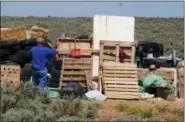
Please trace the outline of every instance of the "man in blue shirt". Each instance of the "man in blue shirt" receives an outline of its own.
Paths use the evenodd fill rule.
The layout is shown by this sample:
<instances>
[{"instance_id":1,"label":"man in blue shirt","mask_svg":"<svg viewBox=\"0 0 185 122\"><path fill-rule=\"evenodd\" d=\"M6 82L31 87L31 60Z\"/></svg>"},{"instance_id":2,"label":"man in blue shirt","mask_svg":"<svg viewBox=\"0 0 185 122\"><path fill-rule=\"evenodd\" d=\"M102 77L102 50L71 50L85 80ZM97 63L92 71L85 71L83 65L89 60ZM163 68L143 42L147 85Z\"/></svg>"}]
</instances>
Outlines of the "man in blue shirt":
<instances>
[{"instance_id":1,"label":"man in blue shirt","mask_svg":"<svg viewBox=\"0 0 185 122\"><path fill-rule=\"evenodd\" d=\"M56 53L56 49L55 51L54 47L51 45L52 44L47 42L47 43L50 48L49 48L45 46L44 46L46 42L45 41L44 39L39 37L37 40L37 46L33 47L29 52L30 55L31 53L32 59L32 79L33 85L35 88L38 84L41 89L43 89L45 87L47 79L47 68L46 66L48 62L48 58L55 55Z\"/></svg>"}]
</instances>

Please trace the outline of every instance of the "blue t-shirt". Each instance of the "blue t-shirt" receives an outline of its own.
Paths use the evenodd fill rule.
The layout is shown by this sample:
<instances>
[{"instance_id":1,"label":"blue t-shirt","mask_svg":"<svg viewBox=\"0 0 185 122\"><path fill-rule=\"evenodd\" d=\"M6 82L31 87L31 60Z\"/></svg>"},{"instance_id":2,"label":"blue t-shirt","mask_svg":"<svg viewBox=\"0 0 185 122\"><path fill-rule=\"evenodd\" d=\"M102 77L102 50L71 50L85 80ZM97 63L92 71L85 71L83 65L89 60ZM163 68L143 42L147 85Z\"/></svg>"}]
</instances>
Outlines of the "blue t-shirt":
<instances>
[{"instance_id":1,"label":"blue t-shirt","mask_svg":"<svg viewBox=\"0 0 185 122\"><path fill-rule=\"evenodd\" d=\"M53 49L43 46L36 46L32 48L31 48L29 52L30 55L31 53L32 59L32 69L37 70L41 70L45 69L48 62L48 58L51 56L54 56L56 52L55 49Z\"/></svg>"}]
</instances>

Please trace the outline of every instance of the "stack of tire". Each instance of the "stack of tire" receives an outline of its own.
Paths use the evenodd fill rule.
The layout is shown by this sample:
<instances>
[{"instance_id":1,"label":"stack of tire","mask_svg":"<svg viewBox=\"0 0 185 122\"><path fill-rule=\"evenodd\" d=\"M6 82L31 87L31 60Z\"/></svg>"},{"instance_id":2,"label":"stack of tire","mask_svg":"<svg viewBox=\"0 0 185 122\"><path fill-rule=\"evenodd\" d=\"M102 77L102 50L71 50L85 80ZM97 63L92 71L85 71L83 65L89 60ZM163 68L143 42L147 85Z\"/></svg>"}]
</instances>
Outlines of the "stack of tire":
<instances>
[{"instance_id":1,"label":"stack of tire","mask_svg":"<svg viewBox=\"0 0 185 122\"><path fill-rule=\"evenodd\" d=\"M48 72L51 76L51 78L48 78L47 85L48 87L57 88L59 87L60 78L61 74L62 62L62 60L53 61L52 59L53 58L49 59L48 66Z\"/></svg>"},{"instance_id":2,"label":"stack of tire","mask_svg":"<svg viewBox=\"0 0 185 122\"><path fill-rule=\"evenodd\" d=\"M21 69L20 80L24 82L30 81L31 76L32 72L31 65L31 57L28 53L30 48L31 49L34 46L36 46L36 39L27 39L29 40L17 41L12 40L8 41L1 41L0 46L0 63L12 64L13 63L20 65ZM60 73L62 66L61 67L62 62L61 60L57 61L55 61L54 62L53 57L50 57L47 65L48 73L51 74L51 78L48 78L47 85L49 87L59 87L60 75Z\"/></svg>"},{"instance_id":3,"label":"stack of tire","mask_svg":"<svg viewBox=\"0 0 185 122\"><path fill-rule=\"evenodd\" d=\"M21 81L29 81L31 76L31 57L28 53L29 49L36 45L36 40L34 39L27 39L29 40L16 41L12 40L6 41L1 41L0 46L0 61L1 63L6 62L7 64L12 62L17 64L20 65L21 69L21 75L20 77Z\"/></svg>"}]
</instances>

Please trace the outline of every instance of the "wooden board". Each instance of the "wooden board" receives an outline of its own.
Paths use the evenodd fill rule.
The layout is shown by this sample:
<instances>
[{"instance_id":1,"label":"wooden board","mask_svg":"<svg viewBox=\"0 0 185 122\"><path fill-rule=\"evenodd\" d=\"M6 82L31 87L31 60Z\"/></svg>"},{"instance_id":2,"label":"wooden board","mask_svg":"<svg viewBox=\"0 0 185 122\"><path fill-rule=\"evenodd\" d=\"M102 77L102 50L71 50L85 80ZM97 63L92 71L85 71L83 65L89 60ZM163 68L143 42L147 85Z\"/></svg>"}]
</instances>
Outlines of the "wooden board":
<instances>
[{"instance_id":1,"label":"wooden board","mask_svg":"<svg viewBox=\"0 0 185 122\"><path fill-rule=\"evenodd\" d=\"M87 49L92 49L92 40L88 39L58 39L56 43L57 47L57 50L60 52L64 50L68 50L69 51L73 49L82 49L82 50L84 49L89 50Z\"/></svg>"},{"instance_id":2,"label":"wooden board","mask_svg":"<svg viewBox=\"0 0 185 122\"><path fill-rule=\"evenodd\" d=\"M106 61L110 61L119 62L119 50L121 47L124 51L126 55L125 60L124 58L124 62L134 63L135 57L135 44L134 42L130 42L114 41L100 41L100 65L101 65Z\"/></svg>"},{"instance_id":3,"label":"wooden board","mask_svg":"<svg viewBox=\"0 0 185 122\"><path fill-rule=\"evenodd\" d=\"M129 64L110 62L112 63L108 62L107 63L103 63L102 74L103 84L103 88L105 92L105 95L109 98L126 99L139 99L138 81L137 72L137 68L135 64Z\"/></svg>"},{"instance_id":4,"label":"wooden board","mask_svg":"<svg viewBox=\"0 0 185 122\"><path fill-rule=\"evenodd\" d=\"M91 75L92 63L92 59L90 58L81 58L77 59L69 58L65 58L64 57L63 62L61 73L60 84L62 86L64 86L64 84L69 82L72 81L77 82L81 84L83 84L84 87L87 87L87 77L85 71L89 71L91 73L88 75ZM92 81L90 80L92 79L88 79L89 80L88 82Z\"/></svg>"},{"instance_id":5,"label":"wooden board","mask_svg":"<svg viewBox=\"0 0 185 122\"><path fill-rule=\"evenodd\" d=\"M113 91L109 92L111 91L107 92L104 94L108 97L107 98L122 99L139 99L140 97L139 98L139 93L123 92L111 92Z\"/></svg>"}]
</instances>

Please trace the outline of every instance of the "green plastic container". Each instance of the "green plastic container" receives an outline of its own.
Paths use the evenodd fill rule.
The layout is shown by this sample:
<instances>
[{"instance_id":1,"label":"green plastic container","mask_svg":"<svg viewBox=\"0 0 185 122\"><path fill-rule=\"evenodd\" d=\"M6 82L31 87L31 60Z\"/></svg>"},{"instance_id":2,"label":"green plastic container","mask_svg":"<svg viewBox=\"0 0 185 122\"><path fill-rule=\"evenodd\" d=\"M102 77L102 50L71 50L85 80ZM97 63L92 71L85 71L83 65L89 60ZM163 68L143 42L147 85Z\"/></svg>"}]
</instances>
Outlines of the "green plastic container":
<instances>
[{"instance_id":1,"label":"green plastic container","mask_svg":"<svg viewBox=\"0 0 185 122\"><path fill-rule=\"evenodd\" d=\"M60 90L62 89L58 88L53 88L49 87L48 86L47 91L48 98L59 98L60 96Z\"/></svg>"}]
</instances>

